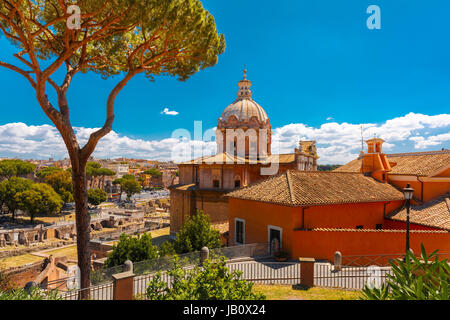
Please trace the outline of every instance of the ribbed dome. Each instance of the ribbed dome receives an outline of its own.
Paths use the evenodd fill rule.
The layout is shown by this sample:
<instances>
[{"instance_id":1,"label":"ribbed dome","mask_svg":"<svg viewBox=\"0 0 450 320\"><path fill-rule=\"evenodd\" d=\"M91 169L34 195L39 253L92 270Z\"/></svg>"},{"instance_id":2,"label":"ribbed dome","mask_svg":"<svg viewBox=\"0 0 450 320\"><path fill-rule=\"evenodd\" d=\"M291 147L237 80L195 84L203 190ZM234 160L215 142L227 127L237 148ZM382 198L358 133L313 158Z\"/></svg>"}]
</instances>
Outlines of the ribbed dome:
<instances>
[{"instance_id":1,"label":"ribbed dome","mask_svg":"<svg viewBox=\"0 0 450 320\"><path fill-rule=\"evenodd\" d=\"M226 108L223 112L221 118L222 121L228 121L229 117L233 115L240 121L248 121L251 117L255 116L260 122L267 122L268 118L267 114L263 108L251 98L238 99Z\"/></svg>"},{"instance_id":2,"label":"ribbed dome","mask_svg":"<svg viewBox=\"0 0 450 320\"><path fill-rule=\"evenodd\" d=\"M246 72L248 71L244 70L243 79L240 81L238 83L239 90L237 94L238 98L230 105L224 110L220 119L225 122L228 122L230 116L235 116L238 121L248 121L251 117L255 116L260 123L265 123L268 119L267 113L265 111L261 106L252 99L252 92L250 88L252 84L247 78Z\"/></svg>"}]
</instances>

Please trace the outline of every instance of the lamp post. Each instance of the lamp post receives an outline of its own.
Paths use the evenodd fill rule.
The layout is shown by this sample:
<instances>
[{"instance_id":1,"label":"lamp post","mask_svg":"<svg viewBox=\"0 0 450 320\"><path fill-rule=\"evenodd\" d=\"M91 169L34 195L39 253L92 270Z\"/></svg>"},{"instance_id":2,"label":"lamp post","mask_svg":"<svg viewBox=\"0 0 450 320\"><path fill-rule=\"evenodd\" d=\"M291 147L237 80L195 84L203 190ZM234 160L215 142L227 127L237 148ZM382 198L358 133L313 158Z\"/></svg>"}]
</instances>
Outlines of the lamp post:
<instances>
[{"instance_id":1,"label":"lamp post","mask_svg":"<svg viewBox=\"0 0 450 320\"><path fill-rule=\"evenodd\" d=\"M414 193L414 189L410 187L410 184L407 184L406 188L403 189L404 196L406 201L407 214L406 225L406 252L407 254L410 249L410 202L412 198Z\"/></svg>"}]
</instances>

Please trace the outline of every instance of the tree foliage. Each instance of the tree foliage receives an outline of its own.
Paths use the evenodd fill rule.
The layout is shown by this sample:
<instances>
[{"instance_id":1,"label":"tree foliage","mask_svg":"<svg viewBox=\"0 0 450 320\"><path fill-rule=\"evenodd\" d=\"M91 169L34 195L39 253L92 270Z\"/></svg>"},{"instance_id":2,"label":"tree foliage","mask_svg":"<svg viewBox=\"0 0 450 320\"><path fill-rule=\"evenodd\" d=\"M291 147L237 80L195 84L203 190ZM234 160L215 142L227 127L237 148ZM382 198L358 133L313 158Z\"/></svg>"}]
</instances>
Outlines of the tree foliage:
<instances>
[{"instance_id":1,"label":"tree foliage","mask_svg":"<svg viewBox=\"0 0 450 320\"><path fill-rule=\"evenodd\" d=\"M102 168L100 164L96 162L88 162L86 168L86 175L89 177L96 177L113 176L117 173L116 172L107 168Z\"/></svg>"},{"instance_id":2,"label":"tree foliage","mask_svg":"<svg viewBox=\"0 0 450 320\"><path fill-rule=\"evenodd\" d=\"M55 173L65 171L61 168L57 167L45 167L37 172L36 175L40 180L42 182L44 182L46 177Z\"/></svg>"},{"instance_id":3,"label":"tree foliage","mask_svg":"<svg viewBox=\"0 0 450 320\"><path fill-rule=\"evenodd\" d=\"M162 273L158 272L154 278L149 282L147 290L147 298L151 300L262 300L266 298L263 294L251 292L254 284L240 278L243 273L236 271L230 272L226 264L226 259L223 257L219 260L214 261L206 260L201 268L197 266L192 270L188 271L181 266L177 257L174 257L173 267L168 270L167 274L172 277L171 287L166 281L162 279Z\"/></svg>"},{"instance_id":4,"label":"tree foliage","mask_svg":"<svg viewBox=\"0 0 450 320\"><path fill-rule=\"evenodd\" d=\"M142 173L146 174L151 175L155 177L158 177L162 175L162 172L159 170L155 168L153 168L148 170L147 170Z\"/></svg>"},{"instance_id":5,"label":"tree foliage","mask_svg":"<svg viewBox=\"0 0 450 320\"><path fill-rule=\"evenodd\" d=\"M450 266L447 259L439 260L437 254L437 250L428 255L423 245L421 245L421 255L419 259L410 251L407 253L404 261L390 262L393 274L388 276L387 283L382 285L381 288L371 288L367 285L363 290L363 298L370 300L450 300Z\"/></svg>"},{"instance_id":6,"label":"tree foliage","mask_svg":"<svg viewBox=\"0 0 450 320\"><path fill-rule=\"evenodd\" d=\"M141 192L142 187L140 183L134 179L123 179L123 177L120 183L121 189L121 190L127 194L127 200L130 200L131 196L133 195Z\"/></svg>"},{"instance_id":7,"label":"tree foliage","mask_svg":"<svg viewBox=\"0 0 450 320\"><path fill-rule=\"evenodd\" d=\"M218 34L213 16L204 8L199 0L85 0L76 2L81 12L81 24L79 29L66 27L71 15L68 2L57 0L21 1L0 0L0 30L17 50L13 55L18 61L19 65L9 62L0 61L0 66L22 75L34 90L37 101L43 111L59 131L66 146L72 165L76 210L78 255L82 288L90 284L89 226L87 208L86 165L100 139L112 131L116 98L131 79L140 73L151 80L163 75L172 76L184 81L201 69L214 66L225 49L224 36ZM70 105L67 93L75 76L88 72L98 73L104 78L115 76L121 77L111 91L106 100L106 116L103 126L90 134L84 146L80 145L70 120ZM58 84L54 75L63 75L63 80Z\"/></svg>"},{"instance_id":8,"label":"tree foliage","mask_svg":"<svg viewBox=\"0 0 450 320\"><path fill-rule=\"evenodd\" d=\"M57 170L52 173L45 176L44 182L52 186L56 193L58 193L65 204L74 201L73 192L73 188L72 177L70 173L66 171L62 170Z\"/></svg>"},{"instance_id":9,"label":"tree foliage","mask_svg":"<svg viewBox=\"0 0 450 320\"><path fill-rule=\"evenodd\" d=\"M220 247L221 243L219 231L216 230L211 227L209 216L201 211L199 211L185 222L178 233L174 241L174 247L177 253L181 254L200 250L205 246L211 249Z\"/></svg>"},{"instance_id":10,"label":"tree foliage","mask_svg":"<svg viewBox=\"0 0 450 320\"><path fill-rule=\"evenodd\" d=\"M88 203L89 203L96 206L107 200L108 196L108 194L104 190L97 188L93 189L89 189L88 192Z\"/></svg>"},{"instance_id":11,"label":"tree foliage","mask_svg":"<svg viewBox=\"0 0 450 320\"><path fill-rule=\"evenodd\" d=\"M4 160L0 160L0 178L9 178L15 176L20 177L34 172L36 167L34 164L22 160L16 159L8 159Z\"/></svg>"},{"instance_id":12,"label":"tree foliage","mask_svg":"<svg viewBox=\"0 0 450 320\"><path fill-rule=\"evenodd\" d=\"M17 193L14 197L18 208L29 213L31 219L31 223L35 222L34 221L34 217L38 214L52 214L56 213L60 211L63 204L61 198L53 189L50 185L42 183L36 183L31 186L31 188Z\"/></svg>"},{"instance_id":13,"label":"tree foliage","mask_svg":"<svg viewBox=\"0 0 450 320\"><path fill-rule=\"evenodd\" d=\"M32 188L33 182L28 179L16 177L12 177L8 179L0 182L0 202L7 206L10 213L12 213L12 218L14 221L16 209L20 209L19 205L15 197L16 194L23 192Z\"/></svg>"},{"instance_id":14,"label":"tree foliage","mask_svg":"<svg viewBox=\"0 0 450 320\"><path fill-rule=\"evenodd\" d=\"M124 233L121 234L119 242L113 246L113 249L111 253L108 257L105 263L105 267L111 267L120 265L124 264L125 261L129 260L133 262L137 262L147 260L158 258L158 250L156 246L152 244L152 238L150 234L146 233L139 236L131 236Z\"/></svg>"}]
</instances>

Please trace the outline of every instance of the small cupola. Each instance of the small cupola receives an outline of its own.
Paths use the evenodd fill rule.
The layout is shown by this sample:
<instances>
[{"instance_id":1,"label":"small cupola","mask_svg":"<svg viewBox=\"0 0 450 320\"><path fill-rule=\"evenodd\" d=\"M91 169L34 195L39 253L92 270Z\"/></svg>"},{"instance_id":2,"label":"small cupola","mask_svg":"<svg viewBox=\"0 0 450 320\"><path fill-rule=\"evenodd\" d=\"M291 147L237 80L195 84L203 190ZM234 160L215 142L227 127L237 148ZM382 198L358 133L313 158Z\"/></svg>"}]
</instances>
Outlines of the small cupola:
<instances>
[{"instance_id":1,"label":"small cupola","mask_svg":"<svg viewBox=\"0 0 450 320\"><path fill-rule=\"evenodd\" d=\"M387 173L392 170L388 160L386 156L382 151L382 145L384 142L384 140L379 138L374 138L366 141L368 148L368 153L361 153L362 160L361 171L363 174L371 176L377 180L383 182L387 182Z\"/></svg>"},{"instance_id":2,"label":"small cupola","mask_svg":"<svg viewBox=\"0 0 450 320\"><path fill-rule=\"evenodd\" d=\"M247 80L247 70L244 69L243 72L243 80L239 81L238 84L239 89L238 94L238 98L241 99L250 98L252 97L252 93L250 88L252 84L251 81Z\"/></svg>"}]
</instances>

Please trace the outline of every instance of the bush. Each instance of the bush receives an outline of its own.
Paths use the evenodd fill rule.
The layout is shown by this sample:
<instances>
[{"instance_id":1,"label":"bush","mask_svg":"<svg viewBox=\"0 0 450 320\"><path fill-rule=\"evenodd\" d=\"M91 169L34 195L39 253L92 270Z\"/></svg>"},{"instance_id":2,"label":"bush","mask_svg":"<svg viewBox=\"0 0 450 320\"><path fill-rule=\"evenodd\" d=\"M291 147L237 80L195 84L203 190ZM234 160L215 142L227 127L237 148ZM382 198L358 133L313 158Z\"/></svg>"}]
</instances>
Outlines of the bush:
<instances>
[{"instance_id":1,"label":"bush","mask_svg":"<svg viewBox=\"0 0 450 320\"><path fill-rule=\"evenodd\" d=\"M447 259L439 261L436 250L428 256L422 244L421 249L421 255L420 259L414 256L412 252L407 253L404 261L390 262L393 271L393 275L388 275L387 283L383 284L381 288L369 288L367 285L363 290L363 299L370 300L450 300L450 268Z\"/></svg>"},{"instance_id":2,"label":"bush","mask_svg":"<svg viewBox=\"0 0 450 320\"><path fill-rule=\"evenodd\" d=\"M165 241L160 245L158 249L159 255L161 257L167 256L171 256L176 254L176 252L173 245L171 241Z\"/></svg>"},{"instance_id":3,"label":"bush","mask_svg":"<svg viewBox=\"0 0 450 320\"><path fill-rule=\"evenodd\" d=\"M190 218L182 227L178 233L174 242L174 248L177 253L180 254L196 251L200 251L202 247L207 247L210 249L217 248L221 246L220 234L219 231L212 229L210 223L209 216L200 211L198 211L195 215Z\"/></svg>"},{"instance_id":4,"label":"bush","mask_svg":"<svg viewBox=\"0 0 450 320\"><path fill-rule=\"evenodd\" d=\"M159 271L154 278L150 281L147 290L147 298L151 300L264 300L265 296L260 293L252 293L253 283L240 279L242 273L237 271L230 272L227 266L225 256L216 261L206 260L203 265L203 268L197 267L188 271L182 268L177 257L174 257L173 266L166 273L173 279L171 288L166 281L162 280L162 275Z\"/></svg>"},{"instance_id":5,"label":"bush","mask_svg":"<svg viewBox=\"0 0 450 320\"><path fill-rule=\"evenodd\" d=\"M134 237L123 233L120 237L119 243L113 246L113 251L108 257L105 263L105 267L108 268L121 265L127 260L135 262L158 258L158 250L156 246L152 244L152 238L150 234L146 233L139 236Z\"/></svg>"}]
</instances>

